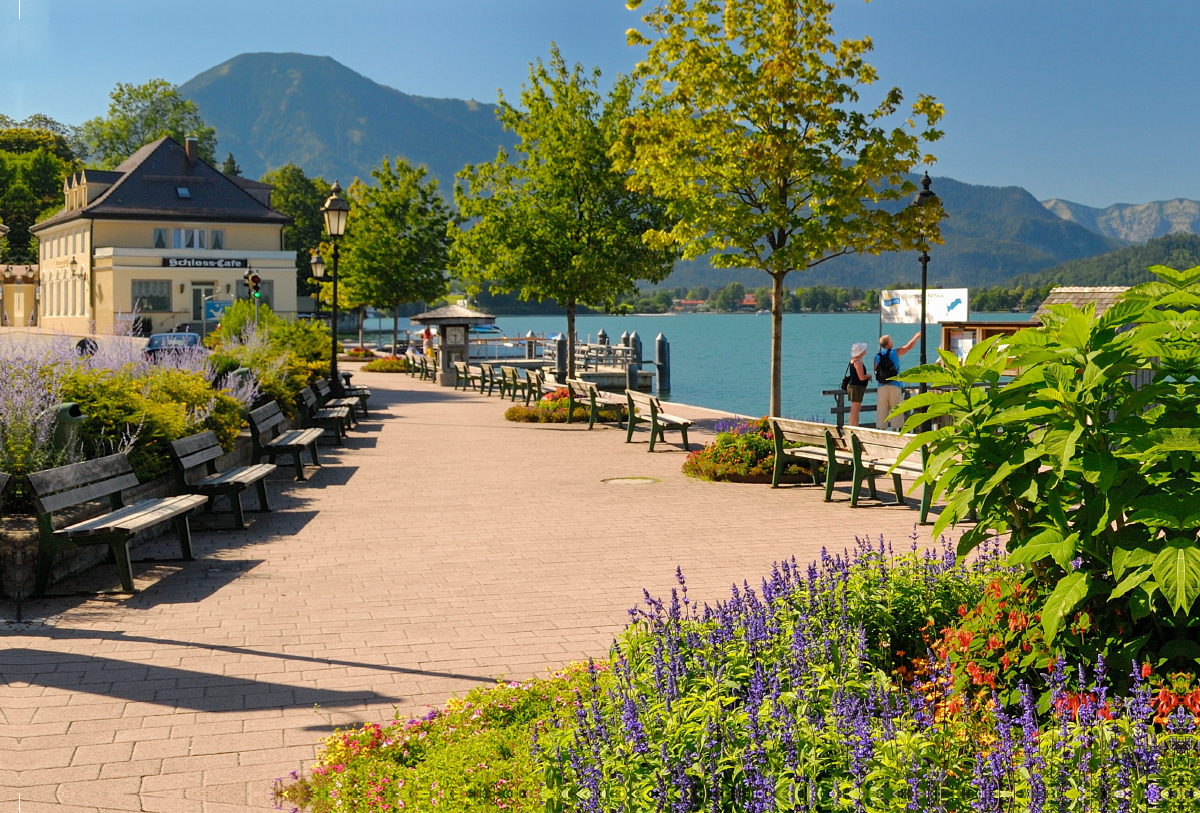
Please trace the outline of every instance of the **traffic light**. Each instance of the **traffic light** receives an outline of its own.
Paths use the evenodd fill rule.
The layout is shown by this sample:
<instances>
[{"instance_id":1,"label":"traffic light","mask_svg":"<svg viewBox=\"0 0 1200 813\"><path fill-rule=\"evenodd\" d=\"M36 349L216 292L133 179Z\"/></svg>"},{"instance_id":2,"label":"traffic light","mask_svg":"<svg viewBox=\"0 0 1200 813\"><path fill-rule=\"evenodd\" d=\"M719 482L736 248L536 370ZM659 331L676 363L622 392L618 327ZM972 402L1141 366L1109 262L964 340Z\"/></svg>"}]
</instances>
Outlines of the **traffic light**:
<instances>
[{"instance_id":1,"label":"traffic light","mask_svg":"<svg viewBox=\"0 0 1200 813\"><path fill-rule=\"evenodd\" d=\"M260 275L252 271L247 271L245 278L250 297L253 299L261 299L261 279Z\"/></svg>"}]
</instances>

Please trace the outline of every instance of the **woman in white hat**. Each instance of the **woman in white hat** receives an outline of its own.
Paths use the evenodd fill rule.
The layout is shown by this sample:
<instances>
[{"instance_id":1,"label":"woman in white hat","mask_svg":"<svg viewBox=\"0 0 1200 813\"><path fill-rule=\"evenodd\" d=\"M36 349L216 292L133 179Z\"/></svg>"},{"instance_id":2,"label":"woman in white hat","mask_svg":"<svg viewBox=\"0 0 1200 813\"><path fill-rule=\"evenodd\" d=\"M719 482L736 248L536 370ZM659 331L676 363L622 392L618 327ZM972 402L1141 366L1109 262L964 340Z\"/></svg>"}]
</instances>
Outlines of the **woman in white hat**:
<instances>
[{"instance_id":1,"label":"woman in white hat","mask_svg":"<svg viewBox=\"0 0 1200 813\"><path fill-rule=\"evenodd\" d=\"M868 348L867 343L857 342L852 345L850 359L845 377L845 386L850 398L850 410L848 422L850 426L858 426L861 408L866 389L870 379L866 371L862 360Z\"/></svg>"}]
</instances>

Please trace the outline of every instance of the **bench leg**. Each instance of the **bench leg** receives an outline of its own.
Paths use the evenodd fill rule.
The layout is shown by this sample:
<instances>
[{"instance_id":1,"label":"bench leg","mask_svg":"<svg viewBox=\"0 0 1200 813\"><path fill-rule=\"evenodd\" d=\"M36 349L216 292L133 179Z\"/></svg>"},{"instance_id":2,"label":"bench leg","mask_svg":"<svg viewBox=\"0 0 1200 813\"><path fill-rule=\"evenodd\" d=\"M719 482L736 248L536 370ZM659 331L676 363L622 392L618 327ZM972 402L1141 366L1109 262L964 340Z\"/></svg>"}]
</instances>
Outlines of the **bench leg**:
<instances>
[{"instance_id":1,"label":"bench leg","mask_svg":"<svg viewBox=\"0 0 1200 813\"><path fill-rule=\"evenodd\" d=\"M685 451L690 451L690 445L688 439L687 428L683 427L681 430L683 445Z\"/></svg>"},{"instance_id":2,"label":"bench leg","mask_svg":"<svg viewBox=\"0 0 1200 813\"><path fill-rule=\"evenodd\" d=\"M656 444L656 440L659 434L660 430L656 423L651 423L651 432L648 452L653 452Z\"/></svg>"},{"instance_id":3,"label":"bench leg","mask_svg":"<svg viewBox=\"0 0 1200 813\"><path fill-rule=\"evenodd\" d=\"M186 513L174 519L180 544L181 554L184 559L190 561L194 559L191 541L190 526L188 514ZM240 505L235 498L236 513L240 515Z\"/></svg>"},{"instance_id":4,"label":"bench leg","mask_svg":"<svg viewBox=\"0 0 1200 813\"><path fill-rule=\"evenodd\" d=\"M928 516L931 506L932 486L927 483L923 486L923 490L920 507L919 522L922 526L928 524Z\"/></svg>"},{"instance_id":5,"label":"bench leg","mask_svg":"<svg viewBox=\"0 0 1200 813\"><path fill-rule=\"evenodd\" d=\"M256 483L256 489L259 502L259 512L269 512L270 510L266 481L266 477L259 479Z\"/></svg>"},{"instance_id":6,"label":"bench leg","mask_svg":"<svg viewBox=\"0 0 1200 813\"><path fill-rule=\"evenodd\" d=\"M321 466L318 455L317 445L317 440L314 439L309 448L313 465L318 467ZM297 453L297 458L299 459L301 453Z\"/></svg>"},{"instance_id":7,"label":"bench leg","mask_svg":"<svg viewBox=\"0 0 1200 813\"><path fill-rule=\"evenodd\" d=\"M836 462L827 462L827 466L825 490L824 502L831 502L839 466Z\"/></svg>"},{"instance_id":8,"label":"bench leg","mask_svg":"<svg viewBox=\"0 0 1200 813\"><path fill-rule=\"evenodd\" d=\"M37 568L33 596L40 596L44 594L49 584L56 551L39 550Z\"/></svg>"},{"instance_id":9,"label":"bench leg","mask_svg":"<svg viewBox=\"0 0 1200 813\"><path fill-rule=\"evenodd\" d=\"M859 494L863 481L866 476L866 473L861 466L856 463L853 467L852 474L851 508L857 507L859 499Z\"/></svg>"},{"instance_id":10,"label":"bench leg","mask_svg":"<svg viewBox=\"0 0 1200 813\"><path fill-rule=\"evenodd\" d=\"M894 485L897 504L904 504L905 500L903 492L903 487L901 475L897 473L893 473L893 483Z\"/></svg>"},{"instance_id":11,"label":"bench leg","mask_svg":"<svg viewBox=\"0 0 1200 813\"><path fill-rule=\"evenodd\" d=\"M293 450L291 453L293 460L296 477L294 478L298 481L303 481L306 479L304 474L302 456L302 452L299 450Z\"/></svg>"},{"instance_id":12,"label":"bench leg","mask_svg":"<svg viewBox=\"0 0 1200 813\"><path fill-rule=\"evenodd\" d=\"M626 443L631 443L634 431L636 420L633 415L630 415L627 424L628 424L627 433Z\"/></svg>"},{"instance_id":13,"label":"bench leg","mask_svg":"<svg viewBox=\"0 0 1200 813\"><path fill-rule=\"evenodd\" d=\"M876 476L874 472L868 472L868 476L869 494L871 499L875 500L879 500L876 482Z\"/></svg>"},{"instance_id":14,"label":"bench leg","mask_svg":"<svg viewBox=\"0 0 1200 813\"><path fill-rule=\"evenodd\" d=\"M241 531L246 527L245 523L244 512L241 500L241 490L229 494L231 506L233 512L236 528Z\"/></svg>"},{"instance_id":15,"label":"bench leg","mask_svg":"<svg viewBox=\"0 0 1200 813\"><path fill-rule=\"evenodd\" d=\"M110 550L116 561L123 591L131 594L137 592L134 586L131 560L128 545L128 538L110 542ZM184 555L184 559L190 559L190 543Z\"/></svg>"}]
</instances>

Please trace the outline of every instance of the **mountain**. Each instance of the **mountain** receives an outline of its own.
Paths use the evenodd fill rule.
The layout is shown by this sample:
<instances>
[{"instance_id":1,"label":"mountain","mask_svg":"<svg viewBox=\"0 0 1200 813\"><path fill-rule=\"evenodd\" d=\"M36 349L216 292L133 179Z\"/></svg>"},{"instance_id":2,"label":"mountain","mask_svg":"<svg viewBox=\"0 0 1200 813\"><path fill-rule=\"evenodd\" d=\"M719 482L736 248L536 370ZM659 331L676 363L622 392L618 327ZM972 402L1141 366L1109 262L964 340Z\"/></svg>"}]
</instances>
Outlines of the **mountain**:
<instances>
[{"instance_id":1,"label":"mountain","mask_svg":"<svg viewBox=\"0 0 1200 813\"><path fill-rule=\"evenodd\" d=\"M426 164L448 194L454 174L466 164L492 160L500 146L515 143L495 119L496 106L470 101L413 96L374 82L328 57L291 53L252 53L239 55L202 73L180 86L179 92L196 103L205 122L216 128L219 158L232 151L247 177L257 178L266 171L293 161L309 173L348 186L355 176L366 179L384 156L403 156L415 164Z\"/></svg>"},{"instance_id":2,"label":"mountain","mask_svg":"<svg viewBox=\"0 0 1200 813\"><path fill-rule=\"evenodd\" d=\"M948 215L941 226L944 244L932 246L929 276L931 283L974 287L1004 283L1013 277L1056 266L1065 261L1105 254L1121 246L1118 240L1092 232L1080 224L1059 218L1021 187L993 187L974 185L943 177L933 179L932 190L938 194ZM794 287L816 284L858 285L864 287L885 287L893 283L919 281L920 269L915 252L835 258L807 271L789 274L787 284ZM766 284L768 277L760 271L715 269L705 260L680 264L666 285L689 287L704 285L715 288L735 280L751 287Z\"/></svg>"},{"instance_id":3,"label":"mountain","mask_svg":"<svg viewBox=\"0 0 1200 813\"><path fill-rule=\"evenodd\" d=\"M1075 222L1093 232L1118 239L1127 243L1143 243L1150 239L1174 233L1200 233L1200 202L1183 198L1139 204L1116 204L1103 209L1091 207L1055 198L1041 202L1047 209L1064 220Z\"/></svg>"},{"instance_id":4,"label":"mountain","mask_svg":"<svg viewBox=\"0 0 1200 813\"><path fill-rule=\"evenodd\" d=\"M1181 271L1200 265L1200 235L1188 233L1176 233L1152 239L1143 244L1128 246L1100 256L1072 261L1034 273L1015 277L1008 284L1014 286L1018 284L1026 288L1045 285L1088 286L1130 286L1153 279L1147 268L1154 265L1164 265Z\"/></svg>"}]
</instances>

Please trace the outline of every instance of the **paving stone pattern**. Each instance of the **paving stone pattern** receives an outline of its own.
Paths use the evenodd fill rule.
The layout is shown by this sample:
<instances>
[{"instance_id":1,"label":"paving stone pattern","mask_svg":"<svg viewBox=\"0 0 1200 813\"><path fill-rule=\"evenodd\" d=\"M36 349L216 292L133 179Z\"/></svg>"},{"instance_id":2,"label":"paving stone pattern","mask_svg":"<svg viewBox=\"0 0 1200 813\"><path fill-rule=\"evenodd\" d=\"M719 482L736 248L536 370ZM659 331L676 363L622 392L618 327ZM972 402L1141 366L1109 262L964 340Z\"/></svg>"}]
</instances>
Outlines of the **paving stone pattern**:
<instances>
[{"instance_id":1,"label":"paving stone pattern","mask_svg":"<svg viewBox=\"0 0 1200 813\"><path fill-rule=\"evenodd\" d=\"M33 813L129 810L222 813L270 809L273 779L310 766L321 738L338 726L392 719L394 706L409 714L498 677L522 678L605 652L643 592L667 594L681 565L693 599L723 599L733 581L755 583L783 556L811 561L824 545L840 549L861 532L909 546L917 512L910 507L880 506L851 511L845 489L827 506L818 488L704 483L681 475L684 453L675 444L648 455L645 430L628 446L617 429L506 423L499 399L450 391L403 376L359 373L355 379L373 388L372 415L340 450L323 446L325 465L303 484L280 475L271 481L275 513L251 516L247 531L229 531L229 515L204 515L194 521L197 562L137 566L138 596L121 598L44 600L25 605L26 623L16 624L11 603L0 607L0 707L0 810ZM115 566L103 565L57 589L76 590L117 586ZM675 406L711 430L716 413ZM168 536L140 552L171 556Z\"/></svg>"}]
</instances>

